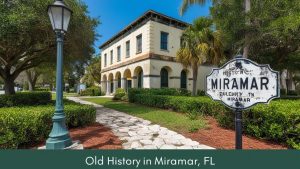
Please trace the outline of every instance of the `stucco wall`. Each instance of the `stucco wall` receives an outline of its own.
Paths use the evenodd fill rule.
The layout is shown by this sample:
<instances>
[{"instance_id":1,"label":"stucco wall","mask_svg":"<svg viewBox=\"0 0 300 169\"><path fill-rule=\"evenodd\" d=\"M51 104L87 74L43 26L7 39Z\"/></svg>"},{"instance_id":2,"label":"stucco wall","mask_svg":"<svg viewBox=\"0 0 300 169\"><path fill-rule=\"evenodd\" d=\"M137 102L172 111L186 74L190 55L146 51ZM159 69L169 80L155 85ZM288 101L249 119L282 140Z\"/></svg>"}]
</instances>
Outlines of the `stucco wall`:
<instances>
[{"instance_id":1,"label":"stucco wall","mask_svg":"<svg viewBox=\"0 0 300 169\"><path fill-rule=\"evenodd\" d=\"M175 57L177 52L180 47L180 41L182 34L183 30L173 27L162 24L157 22L152 21L148 21L150 22L150 32L151 36L150 43L150 52L161 55L163 55ZM161 32L164 32L169 33L168 40L168 50L161 50L160 46L161 38Z\"/></svg>"},{"instance_id":2,"label":"stucco wall","mask_svg":"<svg viewBox=\"0 0 300 169\"><path fill-rule=\"evenodd\" d=\"M136 57L149 53L150 49L150 22L147 22L147 23L134 31L121 39L117 42L108 47L101 52L102 59L101 60L102 64L102 68L105 68L118 64L131 59L134 57ZM137 47L136 41L136 37L141 34L142 34L142 52L138 54L136 54L136 45ZM129 39L130 41L130 57L126 58L126 43ZM117 58L117 47L121 45L121 59L118 63ZM113 51L113 64L110 64L110 53L112 49ZM104 57L106 53L107 55L107 66L105 67L104 64Z\"/></svg>"}]
</instances>

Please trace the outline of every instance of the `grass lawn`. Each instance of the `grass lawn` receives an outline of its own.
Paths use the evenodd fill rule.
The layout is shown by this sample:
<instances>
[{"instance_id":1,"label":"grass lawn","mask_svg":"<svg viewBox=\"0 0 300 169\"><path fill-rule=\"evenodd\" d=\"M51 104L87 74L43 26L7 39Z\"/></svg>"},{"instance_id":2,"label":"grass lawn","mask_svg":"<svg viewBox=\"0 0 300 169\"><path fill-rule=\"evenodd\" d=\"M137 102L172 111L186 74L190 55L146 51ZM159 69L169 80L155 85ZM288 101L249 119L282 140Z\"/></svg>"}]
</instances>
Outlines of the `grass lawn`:
<instances>
[{"instance_id":1,"label":"grass lawn","mask_svg":"<svg viewBox=\"0 0 300 169\"><path fill-rule=\"evenodd\" d=\"M79 95L76 93L68 93L64 92L63 95L64 98L69 97L75 97ZM56 98L56 93L52 93L52 100L55 100Z\"/></svg>"},{"instance_id":2,"label":"grass lawn","mask_svg":"<svg viewBox=\"0 0 300 169\"><path fill-rule=\"evenodd\" d=\"M160 109L136 104L128 103L126 102L114 101L110 98L84 98L83 100L92 102L98 104L102 105L105 107L109 108L130 114L131 115L139 117L148 120L152 122L176 131L179 132L190 132L197 131L198 129L206 127L205 120L202 118L200 118L193 120L188 117L184 114L165 110Z\"/></svg>"}]
</instances>

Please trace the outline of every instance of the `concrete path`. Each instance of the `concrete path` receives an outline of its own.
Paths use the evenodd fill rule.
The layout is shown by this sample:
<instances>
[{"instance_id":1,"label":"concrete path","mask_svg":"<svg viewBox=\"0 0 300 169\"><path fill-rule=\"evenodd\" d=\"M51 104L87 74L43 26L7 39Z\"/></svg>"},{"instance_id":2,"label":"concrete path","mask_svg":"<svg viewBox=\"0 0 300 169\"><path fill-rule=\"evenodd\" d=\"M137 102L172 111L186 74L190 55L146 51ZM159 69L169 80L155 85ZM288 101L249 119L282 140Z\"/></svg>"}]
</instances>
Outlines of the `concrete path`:
<instances>
[{"instance_id":1,"label":"concrete path","mask_svg":"<svg viewBox=\"0 0 300 169\"><path fill-rule=\"evenodd\" d=\"M214 149L214 148L204 145L185 137L184 136L159 125L153 124L149 121L121 112L111 109L86 101L84 101L77 97L67 97L67 99L83 104L87 104L95 106L97 110L97 114L96 121L101 124L105 125L107 127L111 128L113 132L123 143L122 145L124 149Z\"/></svg>"}]
</instances>

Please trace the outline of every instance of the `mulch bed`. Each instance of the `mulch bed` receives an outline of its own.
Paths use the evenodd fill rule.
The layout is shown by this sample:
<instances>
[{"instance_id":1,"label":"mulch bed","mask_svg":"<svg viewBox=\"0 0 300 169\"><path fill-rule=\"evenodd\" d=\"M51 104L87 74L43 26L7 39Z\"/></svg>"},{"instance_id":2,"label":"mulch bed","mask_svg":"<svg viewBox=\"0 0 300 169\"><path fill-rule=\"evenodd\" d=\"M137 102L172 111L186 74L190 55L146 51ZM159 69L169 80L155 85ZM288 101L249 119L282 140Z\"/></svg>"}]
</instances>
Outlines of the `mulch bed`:
<instances>
[{"instance_id":1,"label":"mulch bed","mask_svg":"<svg viewBox=\"0 0 300 169\"><path fill-rule=\"evenodd\" d=\"M183 135L190 138L203 144L220 149L235 149L235 131L233 130L223 128L219 126L216 120L211 117L208 117L207 120L209 126L207 129L203 129L196 131L198 132L190 133L183 133ZM243 136L243 149L287 149L287 147L283 145L281 145L277 143L272 142L258 139L244 135Z\"/></svg>"},{"instance_id":2,"label":"mulch bed","mask_svg":"<svg viewBox=\"0 0 300 169\"><path fill-rule=\"evenodd\" d=\"M114 135L110 129L98 123L94 123L94 124L84 127L76 128L68 130L73 141L80 141L81 144L83 144L84 149L122 149L122 143L117 136ZM37 148L45 145L45 141L32 145L28 145L20 147L22 149L35 149Z\"/></svg>"},{"instance_id":3,"label":"mulch bed","mask_svg":"<svg viewBox=\"0 0 300 169\"><path fill-rule=\"evenodd\" d=\"M70 135L73 141L78 140L84 145L84 149L122 149L122 143L118 138L118 137L114 135L110 129L98 123L95 123L91 125L86 127L80 128L71 129L70 131Z\"/></svg>"}]
</instances>

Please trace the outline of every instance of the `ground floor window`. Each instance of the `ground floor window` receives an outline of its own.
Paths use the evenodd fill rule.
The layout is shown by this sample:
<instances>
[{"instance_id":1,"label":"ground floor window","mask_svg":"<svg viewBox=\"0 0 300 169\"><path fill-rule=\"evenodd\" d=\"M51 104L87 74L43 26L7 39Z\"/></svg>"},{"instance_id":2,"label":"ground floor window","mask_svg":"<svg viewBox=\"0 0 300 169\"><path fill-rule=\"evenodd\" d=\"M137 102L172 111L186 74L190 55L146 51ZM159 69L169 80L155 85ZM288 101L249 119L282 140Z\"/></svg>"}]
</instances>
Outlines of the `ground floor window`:
<instances>
[{"instance_id":1,"label":"ground floor window","mask_svg":"<svg viewBox=\"0 0 300 169\"><path fill-rule=\"evenodd\" d=\"M113 93L114 91L114 83L112 81L110 84L110 92Z\"/></svg>"},{"instance_id":2,"label":"ground floor window","mask_svg":"<svg viewBox=\"0 0 300 169\"><path fill-rule=\"evenodd\" d=\"M117 81L118 87L119 88L121 88L121 77L118 77Z\"/></svg>"},{"instance_id":3,"label":"ground floor window","mask_svg":"<svg viewBox=\"0 0 300 169\"><path fill-rule=\"evenodd\" d=\"M137 76L138 80L138 88L143 88L143 71L140 71L138 74L138 78Z\"/></svg>"},{"instance_id":4,"label":"ground floor window","mask_svg":"<svg viewBox=\"0 0 300 169\"><path fill-rule=\"evenodd\" d=\"M168 85L169 78L168 75L169 77L167 69L163 68L162 68L160 73L161 77L161 88L166 88L170 85Z\"/></svg>"},{"instance_id":5,"label":"ground floor window","mask_svg":"<svg viewBox=\"0 0 300 169\"><path fill-rule=\"evenodd\" d=\"M181 83L179 84L181 84L181 88L184 89L188 88L187 87L187 74L185 70L182 70L180 79Z\"/></svg>"}]
</instances>

